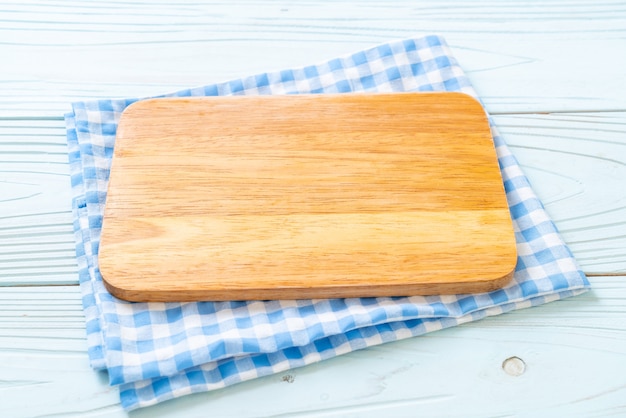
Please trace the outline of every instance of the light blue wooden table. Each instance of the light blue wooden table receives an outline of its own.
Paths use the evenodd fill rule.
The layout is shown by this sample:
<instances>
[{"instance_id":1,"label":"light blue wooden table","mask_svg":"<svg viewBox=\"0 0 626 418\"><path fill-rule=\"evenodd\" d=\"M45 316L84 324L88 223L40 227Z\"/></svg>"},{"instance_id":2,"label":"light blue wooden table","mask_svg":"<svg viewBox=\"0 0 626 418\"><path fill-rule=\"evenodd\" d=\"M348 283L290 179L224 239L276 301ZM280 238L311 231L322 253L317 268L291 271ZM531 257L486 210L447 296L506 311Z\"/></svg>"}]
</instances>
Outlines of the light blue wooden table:
<instances>
[{"instance_id":1,"label":"light blue wooden table","mask_svg":"<svg viewBox=\"0 0 626 418\"><path fill-rule=\"evenodd\" d=\"M85 2L69 1L0 1L0 296L0 417L112 417L394 416L463 417L506 416L626 416L626 4L622 1L501 1L306 1L167 2L129 1ZM117 390L107 387L106 376L89 369L79 293L70 212L70 186L62 115L73 100L151 95L269 70L312 63L392 39L427 33L444 34L468 74L592 283L593 290L582 296L359 352L310 366L210 393L191 396L128 414L120 408Z\"/></svg>"}]
</instances>

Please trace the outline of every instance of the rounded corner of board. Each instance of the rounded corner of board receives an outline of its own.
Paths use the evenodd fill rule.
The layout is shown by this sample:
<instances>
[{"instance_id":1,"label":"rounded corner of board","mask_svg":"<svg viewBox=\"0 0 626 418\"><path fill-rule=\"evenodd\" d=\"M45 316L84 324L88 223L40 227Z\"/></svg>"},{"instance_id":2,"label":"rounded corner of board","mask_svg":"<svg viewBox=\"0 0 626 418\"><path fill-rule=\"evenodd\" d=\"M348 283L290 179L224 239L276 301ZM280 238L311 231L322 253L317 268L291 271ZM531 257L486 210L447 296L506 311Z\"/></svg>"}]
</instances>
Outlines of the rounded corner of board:
<instances>
[{"instance_id":1,"label":"rounded corner of board","mask_svg":"<svg viewBox=\"0 0 626 418\"><path fill-rule=\"evenodd\" d=\"M141 118L147 114L152 113L164 101L170 100L173 98L149 98L147 99L142 99L135 101L124 108L121 114L118 126L118 133L122 127L122 130L127 122L133 121L137 118Z\"/></svg>"},{"instance_id":2,"label":"rounded corner of board","mask_svg":"<svg viewBox=\"0 0 626 418\"><path fill-rule=\"evenodd\" d=\"M493 279L486 283L486 289L483 291L488 292L495 291L501 289L513 280L514 275L516 270L516 263L514 263L508 267L505 273L498 277Z\"/></svg>"},{"instance_id":3,"label":"rounded corner of board","mask_svg":"<svg viewBox=\"0 0 626 418\"><path fill-rule=\"evenodd\" d=\"M128 298L128 290L122 287L114 280L110 280L111 277L118 277L118 273L107 260L107 258L100 255L98 262L98 269L103 283L105 287L109 293L117 298L124 300L132 300Z\"/></svg>"},{"instance_id":4,"label":"rounded corner of board","mask_svg":"<svg viewBox=\"0 0 626 418\"><path fill-rule=\"evenodd\" d=\"M105 287L108 292L113 296L119 299L128 301L132 301L127 294L127 290L123 289L108 281L103 273L101 271L102 280Z\"/></svg>"}]
</instances>

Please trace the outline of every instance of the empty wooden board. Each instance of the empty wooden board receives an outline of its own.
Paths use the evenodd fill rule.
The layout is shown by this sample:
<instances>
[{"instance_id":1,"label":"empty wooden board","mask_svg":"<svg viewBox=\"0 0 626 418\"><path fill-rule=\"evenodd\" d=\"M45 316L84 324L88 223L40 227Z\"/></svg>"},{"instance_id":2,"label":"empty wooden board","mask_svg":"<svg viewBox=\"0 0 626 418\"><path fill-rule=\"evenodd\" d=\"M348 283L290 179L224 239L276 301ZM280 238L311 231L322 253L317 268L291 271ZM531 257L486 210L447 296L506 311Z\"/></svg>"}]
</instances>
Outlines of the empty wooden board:
<instances>
[{"instance_id":1,"label":"empty wooden board","mask_svg":"<svg viewBox=\"0 0 626 418\"><path fill-rule=\"evenodd\" d=\"M511 278L516 264L516 248L510 215L488 122L480 104L469 96L457 93L403 93L154 99L133 104L123 114L118 128L99 250L99 267L108 290L119 298L134 301L245 300L422 295L480 292L498 288Z\"/></svg>"}]
</instances>

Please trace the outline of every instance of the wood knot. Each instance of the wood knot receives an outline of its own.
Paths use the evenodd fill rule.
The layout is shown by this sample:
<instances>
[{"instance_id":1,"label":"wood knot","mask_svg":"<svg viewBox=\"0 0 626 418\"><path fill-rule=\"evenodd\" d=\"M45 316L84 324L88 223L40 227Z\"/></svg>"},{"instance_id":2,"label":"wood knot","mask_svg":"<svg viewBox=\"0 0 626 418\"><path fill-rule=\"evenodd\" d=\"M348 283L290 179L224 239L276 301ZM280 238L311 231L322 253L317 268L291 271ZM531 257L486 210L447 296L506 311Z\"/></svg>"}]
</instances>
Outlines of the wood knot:
<instances>
[{"instance_id":1,"label":"wood knot","mask_svg":"<svg viewBox=\"0 0 626 418\"><path fill-rule=\"evenodd\" d=\"M525 362L519 357L514 356L504 360L502 364L502 368L504 372L511 376L515 377L520 376L525 373L526 366Z\"/></svg>"}]
</instances>

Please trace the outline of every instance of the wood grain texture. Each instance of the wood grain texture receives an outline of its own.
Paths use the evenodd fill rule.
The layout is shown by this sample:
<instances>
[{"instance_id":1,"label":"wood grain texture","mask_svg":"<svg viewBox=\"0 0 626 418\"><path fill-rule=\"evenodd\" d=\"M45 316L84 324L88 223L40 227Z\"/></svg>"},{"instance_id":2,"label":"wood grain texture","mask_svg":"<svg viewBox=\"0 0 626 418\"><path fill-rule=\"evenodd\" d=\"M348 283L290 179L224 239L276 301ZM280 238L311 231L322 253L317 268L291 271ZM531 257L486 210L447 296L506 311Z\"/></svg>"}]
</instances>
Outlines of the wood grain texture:
<instances>
[{"instance_id":1,"label":"wood grain texture","mask_svg":"<svg viewBox=\"0 0 626 418\"><path fill-rule=\"evenodd\" d=\"M626 244L626 189L622 187L626 157L626 112L605 112L605 113L497 115L495 120L506 141L511 147L537 192L585 271L594 274L626 272L626 261L622 255ZM68 167L65 154L65 133L62 121L7 119L0 123L0 264L0 285L77 284L77 277L70 208L71 196Z\"/></svg>"},{"instance_id":2,"label":"wood grain texture","mask_svg":"<svg viewBox=\"0 0 626 418\"><path fill-rule=\"evenodd\" d=\"M71 196L69 185L69 171L65 131L61 121L0 119L0 285L41 284L73 284L77 283L75 245L72 231Z\"/></svg>"},{"instance_id":3,"label":"wood grain texture","mask_svg":"<svg viewBox=\"0 0 626 418\"><path fill-rule=\"evenodd\" d=\"M496 123L530 180L532 185L556 223L565 240L586 272L592 274L624 274L626 270L626 261L623 254L626 247L626 147L626 112L611 112L609 113L566 114L504 115L494 117Z\"/></svg>"},{"instance_id":4,"label":"wood grain texture","mask_svg":"<svg viewBox=\"0 0 626 418\"><path fill-rule=\"evenodd\" d=\"M619 277L593 277L591 294L356 353L287 373L241 384L222 391L191 396L132 413L131 417L284 416L621 416L626 411L624 380L626 259L624 253L626 190L623 186L623 164L626 159L626 86L625 59L626 8L623 1L474 1L302 2L262 1L161 3L146 1L96 3L69 1L0 1L0 286L77 283L73 256L68 169L64 157L64 128L62 116L71 101L103 97L129 97L155 94L323 60L391 39L429 33L444 34L490 112L499 115L496 121L584 270L591 274L612 273ZM0 417L129 417L120 408L116 391L105 386L106 377L88 368L78 287L0 287ZM526 373L517 377L502 374L502 361L516 355L526 363Z\"/></svg>"},{"instance_id":5,"label":"wood grain texture","mask_svg":"<svg viewBox=\"0 0 626 418\"><path fill-rule=\"evenodd\" d=\"M335 297L363 297L470 293L496 289L510 280L518 258L509 210L486 115L479 103L469 96L457 93L405 93L401 94L305 95L150 100L134 104L121 117L116 140L99 251L99 267L108 289L119 298L136 301L288 299Z\"/></svg>"},{"instance_id":6,"label":"wood grain texture","mask_svg":"<svg viewBox=\"0 0 626 418\"><path fill-rule=\"evenodd\" d=\"M114 2L115 8L78 1L58 0L44 2L0 2L0 13L4 18L0 31L0 56L5 57L0 68L0 91L0 116L59 117L72 101L101 97L129 97L160 94L166 91L215 82L266 71L310 64L396 38L435 33L444 35L467 71L490 112L582 111L626 109L626 100L618 87L626 82L623 66L623 39L626 33L626 6L619 0L598 2L572 1L565 5L559 0L537 2L431 1L396 0L383 2L320 1L291 3L280 1L213 2L193 1L184 4L144 1Z\"/></svg>"},{"instance_id":7,"label":"wood grain texture","mask_svg":"<svg viewBox=\"0 0 626 418\"><path fill-rule=\"evenodd\" d=\"M0 400L0 417L22 418L39 416L92 417L117 416L111 413L116 410L118 417L127 415L120 412L118 389L108 387L107 373L97 373L90 368L87 356L87 342L85 338L85 320L78 286L54 286L0 288Z\"/></svg>"}]
</instances>

